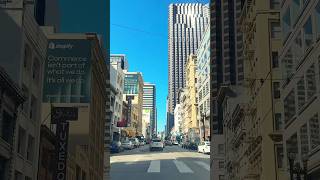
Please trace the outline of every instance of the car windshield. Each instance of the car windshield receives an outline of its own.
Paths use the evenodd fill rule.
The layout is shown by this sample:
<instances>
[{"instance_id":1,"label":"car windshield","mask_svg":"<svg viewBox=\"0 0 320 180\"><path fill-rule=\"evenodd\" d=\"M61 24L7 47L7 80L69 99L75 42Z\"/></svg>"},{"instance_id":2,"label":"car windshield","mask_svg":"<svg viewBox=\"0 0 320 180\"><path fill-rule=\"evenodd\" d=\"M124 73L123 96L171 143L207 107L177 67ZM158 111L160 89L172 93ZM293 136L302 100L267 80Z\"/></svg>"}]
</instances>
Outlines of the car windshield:
<instances>
[{"instance_id":1,"label":"car windshield","mask_svg":"<svg viewBox=\"0 0 320 180\"><path fill-rule=\"evenodd\" d=\"M152 142L161 142L161 140L152 140Z\"/></svg>"}]
</instances>

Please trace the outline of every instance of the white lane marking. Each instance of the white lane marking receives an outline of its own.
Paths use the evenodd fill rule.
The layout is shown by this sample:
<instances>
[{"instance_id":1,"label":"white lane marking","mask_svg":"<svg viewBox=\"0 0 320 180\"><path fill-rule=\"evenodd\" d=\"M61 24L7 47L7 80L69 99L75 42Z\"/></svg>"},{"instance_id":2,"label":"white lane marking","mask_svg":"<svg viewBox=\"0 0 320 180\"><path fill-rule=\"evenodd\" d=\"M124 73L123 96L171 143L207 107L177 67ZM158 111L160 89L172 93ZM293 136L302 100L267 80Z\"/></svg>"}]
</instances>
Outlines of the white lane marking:
<instances>
[{"instance_id":1,"label":"white lane marking","mask_svg":"<svg viewBox=\"0 0 320 180\"><path fill-rule=\"evenodd\" d=\"M178 169L180 173L193 173L193 171L185 164L181 161L175 160L173 160L174 163Z\"/></svg>"},{"instance_id":2,"label":"white lane marking","mask_svg":"<svg viewBox=\"0 0 320 180\"><path fill-rule=\"evenodd\" d=\"M125 163L126 165L130 165L135 163L139 160L138 159L134 159L133 161Z\"/></svg>"},{"instance_id":3,"label":"white lane marking","mask_svg":"<svg viewBox=\"0 0 320 180\"><path fill-rule=\"evenodd\" d=\"M153 160L155 161L151 161L150 164L150 165L147 172L149 173L160 172L160 160Z\"/></svg>"},{"instance_id":4,"label":"white lane marking","mask_svg":"<svg viewBox=\"0 0 320 180\"><path fill-rule=\"evenodd\" d=\"M210 171L210 167L207 163L200 161L195 161L195 163L201 166L207 170L208 171Z\"/></svg>"}]
</instances>

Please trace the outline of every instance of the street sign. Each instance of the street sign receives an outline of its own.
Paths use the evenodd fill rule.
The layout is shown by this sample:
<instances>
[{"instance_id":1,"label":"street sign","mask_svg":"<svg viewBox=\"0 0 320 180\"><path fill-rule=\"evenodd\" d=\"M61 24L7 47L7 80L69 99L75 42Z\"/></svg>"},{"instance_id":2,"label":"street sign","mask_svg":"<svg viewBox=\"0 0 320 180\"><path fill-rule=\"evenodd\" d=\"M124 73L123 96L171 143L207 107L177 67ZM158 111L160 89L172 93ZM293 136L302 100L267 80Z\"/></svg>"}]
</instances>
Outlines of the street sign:
<instances>
[{"instance_id":1,"label":"street sign","mask_svg":"<svg viewBox=\"0 0 320 180\"><path fill-rule=\"evenodd\" d=\"M51 111L51 123L53 124L57 124L59 120L60 121L66 121L66 120L70 121L74 121L78 120L78 108L76 107L53 107Z\"/></svg>"}]
</instances>

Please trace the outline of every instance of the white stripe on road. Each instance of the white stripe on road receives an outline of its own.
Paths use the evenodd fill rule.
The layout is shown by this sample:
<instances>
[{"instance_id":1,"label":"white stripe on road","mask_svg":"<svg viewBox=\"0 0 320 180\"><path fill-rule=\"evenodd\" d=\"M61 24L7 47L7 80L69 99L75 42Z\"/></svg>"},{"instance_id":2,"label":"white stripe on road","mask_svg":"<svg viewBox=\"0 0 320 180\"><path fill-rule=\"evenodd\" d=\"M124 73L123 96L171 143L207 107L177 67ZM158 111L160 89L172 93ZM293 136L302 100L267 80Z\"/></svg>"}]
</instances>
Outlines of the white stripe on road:
<instances>
[{"instance_id":1,"label":"white stripe on road","mask_svg":"<svg viewBox=\"0 0 320 180\"><path fill-rule=\"evenodd\" d=\"M195 161L195 163L201 166L207 170L208 171L210 171L210 167L207 163L200 161Z\"/></svg>"},{"instance_id":2,"label":"white stripe on road","mask_svg":"<svg viewBox=\"0 0 320 180\"><path fill-rule=\"evenodd\" d=\"M175 160L173 160L174 163L178 169L180 173L193 173L193 171L185 164L181 161Z\"/></svg>"},{"instance_id":3,"label":"white stripe on road","mask_svg":"<svg viewBox=\"0 0 320 180\"><path fill-rule=\"evenodd\" d=\"M150 165L147 172L149 173L160 172L160 160L153 160L155 161L151 161L150 164Z\"/></svg>"}]
</instances>

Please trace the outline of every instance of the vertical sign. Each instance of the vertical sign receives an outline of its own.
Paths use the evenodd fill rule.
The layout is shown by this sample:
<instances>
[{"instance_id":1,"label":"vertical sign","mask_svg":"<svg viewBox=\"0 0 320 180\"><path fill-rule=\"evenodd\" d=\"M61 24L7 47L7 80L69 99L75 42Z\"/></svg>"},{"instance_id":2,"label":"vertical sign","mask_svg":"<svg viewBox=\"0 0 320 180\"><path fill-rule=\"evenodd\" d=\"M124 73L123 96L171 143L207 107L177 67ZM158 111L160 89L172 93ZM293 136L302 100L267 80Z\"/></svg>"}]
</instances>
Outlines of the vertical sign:
<instances>
[{"instance_id":1,"label":"vertical sign","mask_svg":"<svg viewBox=\"0 0 320 180\"><path fill-rule=\"evenodd\" d=\"M131 125L131 112L132 108L131 110L132 106L132 101L134 98L134 96L128 96L127 94L126 99L128 102L128 106L127 121L127 126L130 127Z\"/></svg>"},{"instance_id":2,"label":"vertical sign","mask_svg":"<svg viewBox=\"0 0 320 180\"><path fill-rule=\"evenodd\" d=\"M57 143L55 148L56 150L56 164L55 175L54 179L57 180L65 180L67 179L67 175L66 171L67 167L68 143L69 129L69 122L67 121L74 121L78 119L78 108L74 107L52 107L51 112L51 122L52 124L56 124L56 133Z\"/></svg>"},{"instance_id":3,"label":"vertical sign","mask_svg":"<svg viewBox=\"0 0 320 180\"><path fill-rule=\"evenodd\" d=\"M91 40L75 39L52 39L48 41L47 55L45 63L45 70L43 86L43 102L60 103L87 103L90 101L91 91Z\"/></svg>"},{"instance_id":4,"label":"vertical sign","mask_svg":"<svg viewBox=\"0 0 320 180\"><path fill-rule=\"evenodd\" d=\"M67 157L68 153L67 149L68 145L69 123L70 122L65 121L57 124L56 137L57 137L56 154L57 161L56 168L56 174L55 176L56 180L65 180L67 179L67 175L66 171L67 167Z\"/></svg>"}]
</instances>

